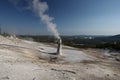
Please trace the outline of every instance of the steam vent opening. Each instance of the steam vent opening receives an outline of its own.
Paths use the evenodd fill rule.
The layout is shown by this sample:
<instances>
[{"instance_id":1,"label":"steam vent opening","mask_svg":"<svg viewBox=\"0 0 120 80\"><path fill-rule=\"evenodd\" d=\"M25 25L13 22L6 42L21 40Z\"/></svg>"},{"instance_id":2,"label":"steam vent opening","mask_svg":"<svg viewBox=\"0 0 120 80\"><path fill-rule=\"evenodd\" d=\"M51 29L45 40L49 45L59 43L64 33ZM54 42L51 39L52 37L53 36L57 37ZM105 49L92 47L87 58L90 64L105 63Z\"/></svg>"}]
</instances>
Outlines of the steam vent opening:
<instances>
[{"instance_id":1,"label":"steam vent opening","mask_svg":"<svg viewBox=\"0 0 120 80\"><path fill-rule=\"evenodd\" d=\"M62 39L58 39L57 43L58 43L56 55L62 55Z\"/></svg>"}]
</instances>

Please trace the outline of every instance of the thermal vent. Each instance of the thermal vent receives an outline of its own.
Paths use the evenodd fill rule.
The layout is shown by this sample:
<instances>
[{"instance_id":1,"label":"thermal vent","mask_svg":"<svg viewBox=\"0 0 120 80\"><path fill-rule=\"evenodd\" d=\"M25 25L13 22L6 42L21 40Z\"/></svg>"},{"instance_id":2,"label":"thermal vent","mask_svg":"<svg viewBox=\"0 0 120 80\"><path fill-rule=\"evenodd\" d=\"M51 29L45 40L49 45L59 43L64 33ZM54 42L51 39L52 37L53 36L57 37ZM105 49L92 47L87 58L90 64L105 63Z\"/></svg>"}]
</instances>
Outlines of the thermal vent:
<instances>
[{"instance_id":1,"label":"thermal vent","mask_svg":"<svg viewBox=\"0 0 120 80\"><path fill-rule=\"evenodd\" d=\"M60 39L58 39L58 44L57 51L57 55L62 55L62 40Z\"/></svg>"}]
</instances>

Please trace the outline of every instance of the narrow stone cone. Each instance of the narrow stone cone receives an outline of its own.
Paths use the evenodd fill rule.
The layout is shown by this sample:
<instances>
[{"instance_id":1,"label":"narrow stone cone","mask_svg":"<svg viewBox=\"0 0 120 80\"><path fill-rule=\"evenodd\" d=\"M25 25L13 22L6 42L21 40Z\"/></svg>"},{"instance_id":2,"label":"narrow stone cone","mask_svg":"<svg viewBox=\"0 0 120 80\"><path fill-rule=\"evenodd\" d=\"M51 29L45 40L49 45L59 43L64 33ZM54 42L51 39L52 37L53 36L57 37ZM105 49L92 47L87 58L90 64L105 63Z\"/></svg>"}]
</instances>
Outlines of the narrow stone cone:
<instances>
[{"instance_id":1,"label":"narrow stone cone","mask_svg":"<svg viewBox=\"0 0 120 80\"><path fill-rule=\"evenodd\" d=\"M60 39L58 39L58 43L57 52L56 54L58 55L62 55L62 40Z\"/></svg>"}]
</instances>

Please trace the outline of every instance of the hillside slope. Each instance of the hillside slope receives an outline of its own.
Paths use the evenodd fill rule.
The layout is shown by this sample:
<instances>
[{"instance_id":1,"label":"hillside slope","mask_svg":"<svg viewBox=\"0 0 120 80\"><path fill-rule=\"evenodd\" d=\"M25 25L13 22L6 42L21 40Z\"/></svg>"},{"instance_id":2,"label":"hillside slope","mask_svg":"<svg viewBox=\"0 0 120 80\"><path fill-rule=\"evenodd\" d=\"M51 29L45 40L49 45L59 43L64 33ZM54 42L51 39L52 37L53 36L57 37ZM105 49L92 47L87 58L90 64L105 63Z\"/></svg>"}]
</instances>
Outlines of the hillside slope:
<instances>
[{"instance_id":1,"label":"hillside slope","mask_svg":"<svg viewBox=\"0 0 120 80\"><path fill-rule=\"evenodd\" d=\"M23 40L16 38L8 38L1 36L0 37L0 80L119 80L120 78L120 67L119 69L120 63L115 61L111 61L105 58L103 54L97 54L100 53L100 50L91 50L93 49L81 50L76 49L66 46L64 46L63 51L62 49L63 55L61 56L57 56L59 57L58 59L54 59L54 56L50 54L56 52L56 47L47 44L30 41Z\"/></svg>"}]
</instances>

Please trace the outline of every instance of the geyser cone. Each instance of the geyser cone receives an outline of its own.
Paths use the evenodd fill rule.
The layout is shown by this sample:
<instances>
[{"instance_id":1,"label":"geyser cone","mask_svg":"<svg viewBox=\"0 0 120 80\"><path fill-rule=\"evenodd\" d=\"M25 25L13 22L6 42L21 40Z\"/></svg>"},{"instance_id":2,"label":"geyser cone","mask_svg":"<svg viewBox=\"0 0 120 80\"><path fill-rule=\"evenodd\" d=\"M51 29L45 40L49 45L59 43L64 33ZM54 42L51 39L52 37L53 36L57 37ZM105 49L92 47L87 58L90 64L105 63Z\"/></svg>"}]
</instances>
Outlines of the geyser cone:
<instances>
[{"instance_id":1,"label":"geyser cone","mask_svg":"<svg viewBox=\"0 0 120 80\"><path fill-rule=\"evenodd\" d=\"M57 51L57 55L62 55L62 40L60 39L58 39L58 44Z\"/></svg>"}]
</instances>

